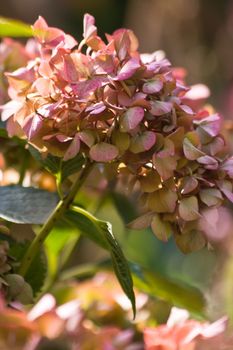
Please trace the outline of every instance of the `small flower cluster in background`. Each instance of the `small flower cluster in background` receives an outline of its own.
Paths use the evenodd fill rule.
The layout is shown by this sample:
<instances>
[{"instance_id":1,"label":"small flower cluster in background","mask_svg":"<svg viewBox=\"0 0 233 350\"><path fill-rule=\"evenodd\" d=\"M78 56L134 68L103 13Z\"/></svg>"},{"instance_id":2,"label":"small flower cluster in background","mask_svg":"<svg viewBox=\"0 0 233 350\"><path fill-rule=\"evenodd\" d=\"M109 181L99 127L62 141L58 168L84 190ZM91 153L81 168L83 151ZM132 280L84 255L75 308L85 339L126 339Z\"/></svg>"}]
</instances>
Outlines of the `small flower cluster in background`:
<instances>
[{"instance_id":1,"label":"small flower cluster in background","mask_svg":"<svg viewBox=\"0 0 233 350\"><path fill-rule=\"evenodd\" d=\"M138 314L136 320L130 323L131 314L129 311L130 305L110 274L98 273L93 279L77 284L73 283L69 288L69 292L62 294L67 300L59 305L51 294L44 295L30 310L26 311L20 304L12 303L11 308L6 308L2 298L0 308L1 313L0 324L0 349L41 350L59 346L59 349L86 350L92 349L99 350L107 349L112 350L182 350L231 349L229 341L225 334L226 328L226 317L211 324L207 322L201 322L190 319L187 311L176 308L172 308L166 324L155 325L155 319L152 311L153 309L150 298L142 293L137 293L137 300ZM160 302L155 300L155 304Z\"/></svg>"},{"instance_id":2,"label":"small flower cluster in background","mask_svg":"<svg viewBox=\"0 0 233 350\"><path fill-rule=\"evenodd\" d=\"M139 54L137 39L131 30L121 29L106 37L106 43L98 36L94 18L87 14L84 18L84 27L83 38L80 43L59 29L49 27L43 18L39 18L33 26L35 38L31 43L31 54L26 65L12 72L6 73L9 85L8 92L11 100L3 106L2 120L7 123L7 129L10 136L16 135L23 138L43 153L57 156L66 161L82 153L91 161L104 164L113 163L116 174L124 173L135 182L139 183L142 196L141 201L144 214L130 225L134 228L142 228L150 226L157 237L165 241L173 233L180 249L185 252L202 248L208 239L204 229L211 225L208 219L210 209L213 216L218 217L217 208L223 204L226 199L233 201L232 183L233 171L233 158L228 156L226 144L221 132L221 117L209 108L199 108L209 93L208 89L200 84L190 89L185 85L183 69L174 69L160 51L150 54Z\"/></svg>"}]
</instances>

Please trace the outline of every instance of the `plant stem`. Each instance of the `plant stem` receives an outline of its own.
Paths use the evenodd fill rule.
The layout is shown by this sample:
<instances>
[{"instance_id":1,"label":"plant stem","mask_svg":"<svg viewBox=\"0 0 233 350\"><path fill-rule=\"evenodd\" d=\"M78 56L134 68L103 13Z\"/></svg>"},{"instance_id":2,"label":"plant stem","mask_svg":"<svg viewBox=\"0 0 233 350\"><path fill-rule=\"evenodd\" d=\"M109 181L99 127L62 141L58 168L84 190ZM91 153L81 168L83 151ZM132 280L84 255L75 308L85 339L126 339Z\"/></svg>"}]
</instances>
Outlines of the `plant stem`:
<instances>
[{"instance_id":1,"label":"plant stem","mask_svg":"<svg viewBox=\"0 0 233 350\"><path fill-rule=\"evenodd\" d=\"M75 278L77 279L80 278L85 278L94 276L97 272L102 271L111 271L112 267L111 262L110 260L104 260L104 261L94 264L91 263L83 264L79 266L72 267L66 270L62 271L58 279L62 282Z\"/></svg>"},{"instance_id":2,"label":"plant stem","mask_svg":"<svg viewBox=\"0 0 233 350\"><path fill-rule=\"evenodd\" d=\"M22 185L23 184L23 180L24 180L28 164L28 156L27 154L23 154L23 158L21 167L20 171L20 175L18 183L18 185Z\"/></svg>"},{"instance_id":3,"label":"plant stem","mask_svg":"<svg viewBox=\"0 0 233 350\"><path fill-rule=\"evenodd\" d=\"M73 201L78 191L82 185L89 173L92 168L92 163L87 163L81 174L78 179L74 182L68 195L59 201L56 207L49 217L45 224L42 227L38 234L31 243L23 258L18 272L21 276L25 276L33 260L37 254L47 236L48 236L55 224L63 215Z\"/></svg>"}]
</instances>

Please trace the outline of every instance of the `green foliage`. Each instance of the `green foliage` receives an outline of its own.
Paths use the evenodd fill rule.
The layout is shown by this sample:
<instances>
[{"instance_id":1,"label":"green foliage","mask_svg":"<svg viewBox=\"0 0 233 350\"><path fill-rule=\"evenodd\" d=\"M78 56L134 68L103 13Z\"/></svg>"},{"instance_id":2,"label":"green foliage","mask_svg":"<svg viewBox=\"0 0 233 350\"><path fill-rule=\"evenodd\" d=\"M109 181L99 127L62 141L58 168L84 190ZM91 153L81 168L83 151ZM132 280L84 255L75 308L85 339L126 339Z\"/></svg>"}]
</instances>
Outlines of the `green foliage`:
<instances>
[{"instance_id":1,"label":"green foliage","mask_svg":"<svg viewBox=\"0 0 233 350\"><path fill-rule=\"evenodd\" d=\"M10 36L11 37L29 37L33 35L33 32L31 26L22 22L17 20L0 17L0 37Z\"/></svg>"},{"instance_id":2,"label":"green foliage","mask_svg":"<svg viewBox=\"0 0 233 350\"><path fill-rule=\"evenodd\" d=\"M85 158L81 155L77 155L77 156L67 161L61 163L61 171L60 169L61 175L61 182L65 180L67 177L80 171L85 163Z\"/></svg>"},{"instance_id":3,"label":"green foliage","mask_svg":"<svg viewBox=\"0 0 233 350\"><path fill-rule=\"evenodd\" d=\"M115 238L112 231L112 226L109 222L99 221L99 225L101 229L108 244L108 247L111 255L114 271L118 279L123 290L128 297L131 302L133 310L134 318L136 314L135 294L134 296L133 283L128 263L118 242Z\"/></svg>"},{"instance_id":4,"label":"green foliage","mask_svg":"<svg viewBox=\"0 0 233 350\"><path fill-rule=\"evenodd\" d=\"M47 219L52 210L54 209L58 200L57 194L42 190L30 187L25 187L14 185L16 186L4 186L0 187L0 217L11 222L20 223L39 224L43 224Z\"/></svg>"},{"instance_id":5,"label":"green foliage","mask_svg":"<svg viewBox=\"0 0 233 350\"><path fill-rule=\"evenodd\" d=\"M45 157L42 157L41 153L35 148L30 145L29 148L29 150L32 156L47 170L53 174L55 174L59 172L60 166L60 158L54 156L49 154Z\"/></svg>"},{"instance_id":6,"label":"green foliage","mask_svg":"<svg viewBox=\"0 0 233 350\"><path fill-rule=\"evenodd\" d=\"M80 171L85 163L85 159L82 154L81 156L80 154L75 157L71 159L66 161L62 161L59 157L54 156L50 154L45 157L43 157L39 151L35 148L31 146L30 145L29 150L31 154L44 168L57 177L60 183L62 183L67 177Z\"/></svg>"},{"instance_id":7,"label":"green foliage","mask_svg":"<svg viewBox=\"0 0 233 350\"><path fill-rule=\"evenodd\" d=\"M112 231L112 227L110 223L105 221L99 220L92 215L88 212L81 208L72 205L73 217L78 228L82 233L86 235L92 240L103 248L107 249L110 253L112 261L114 271L123 290L131 302L133 310L134 316L136 312L134 291L133 290L133 283L130 270L127 261L119 244L115 238ZM69 218L71 218L71 214L69 214ZM83 227L84 231L81 231Z\"/></svg>"},{"instance_id":8,"label":"green foliage","mask_svg":"<svg viewBox=\"0 0 233 350\"><path fill-rule=\"evenodd\" d=\"M104 249L108 250L108 246L106 241L104 238L102 233L100 233L99 229L95 222L94 222L88 218L85 214L85 210L83 210L83 213L74 211L68 211L65 215L66 221L67 219L70 224L75 225L76 229L78 229L81 234L85 236L91 240L95 243L100 247Z\"/></svg>"},{"instance_id":9,"label":"green foliage","mask_svg":"<svg viewBox=\"0 0 233 350\"><path fill-rule=\"evenodd\" d=\"M0 137L5 138L7 138L7 132L5 128L1 127L1 122L0 124Z\"/></svg>"},{"instance_id":10,"label":"green foliage","mask_svg":"<svg viewBox=\"0 0 233 350\"><path fill-rule=\"evenodd\" d=\"M158 273L153 272L153 273L145 269L136 269L133 275L134 285L140 290L146 293L155 297L158 297L169 302L174 305L184 308L195 314L199 316L203 316L205 307L205 301L204 297L200 291L196 288L188 286L184 284L178 283L173 281L167 277L163 276Z\"/></svg>"},{"instance_id":11,"label":"green foliage","mask_svg":"<svg viewBox=\"0 0 233 350\"><path fill-rule=\"evenodd\" d=\"M43 286L45 279L47 271L46 261L44 252L41 250L42 251L38 252L31 264L29 268L25 277L25 281L30 285L33 291L34 296L40 291ZM19 264L26 251L28 247L30 242L26 241L23 243L16 242L10 245L10 250L9 254L16 260L16 265L20 265Z\"/></svg>"},{"instance_id":12,"label":"green foliage","mask_svg":"<svg viewBox=\"0 0 233 350\"><path fill-rule=\"evenodd\" d=\"M65 264L69 256L75 245L76 245L80 235L76 228L60 223L54 227L50 234L45 241L45 250L47 258L49 281L56 277L61 270Z\"/></svg>"},{"instance_id":13,"label":"green foliage","mask_svg":"<svg viewBox=\"0 0 233 350\"><path fill-rule=\"evenodd\" d=\"M201 291L197 288L191 286L184 283L172 280L172 279L157 272L153 272L148 269L140 267L140 266L130 262L129 264L133 278L134 285L138 290L147 294L154 298L162 300L172 305L186 309L197 317L203 317L205 313L206 303L205 299ZM72 278L76 278L80 279L93 277L97 272L105 270L109 270L111 264L110 260L105 260L98 263L92 264L86 264L68 269L62 272L61 277L61 281L66 281Z\"/></svg>"}]
</instances>

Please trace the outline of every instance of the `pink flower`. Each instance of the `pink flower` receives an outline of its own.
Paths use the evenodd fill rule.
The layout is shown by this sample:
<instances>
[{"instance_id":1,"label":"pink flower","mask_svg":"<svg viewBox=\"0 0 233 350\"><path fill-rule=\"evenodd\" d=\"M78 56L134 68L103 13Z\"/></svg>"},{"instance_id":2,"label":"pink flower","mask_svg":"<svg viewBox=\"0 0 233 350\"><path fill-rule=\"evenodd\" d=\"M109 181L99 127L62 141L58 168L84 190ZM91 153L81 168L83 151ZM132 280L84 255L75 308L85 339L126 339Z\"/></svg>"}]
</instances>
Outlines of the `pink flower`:
<instances>
[{"instance_id":1,"label":"pink flower","mask_svg":"<svg viewBox=\"0 0 233 350\"><path fill-rule=\"evenodd\" d=\"M193 320L188 320L188 314L186 311L173 308L169 319L168 320L167 324L151 328L146 328L144 331L145 350L195 350L198 343L200 339L205 340L214 338L220 335L225 331L226 325L226 317L223 318L211 324L207 323L208 322L203 323Z\"/></svg>"},{"instance_id":2,"label":"pink flower","mask_svg":"<svg viewBox=\"0 0 233 350\"><path fill-rule=\"evenodd\" d=\"M26 64L12 72L6 73L9 85L8 91L11 100L3 106L2 120L6 122L9 135L24 138L41 152L52 154L66 161L80 155L92 162L101 163L115 162L116 176L126 167L134 182L139 183L143 200L145 214L149 214L151 220L148 224L159 239L166 240L173 233L177 244L184 253L204 247L208 238L198 223L206 209L220 207L226 198L233 202L233 162L226 152L224 139L221 133L221 117L216 113L211 114L206 110L197 110L210 92L204 85L197 85L188 89L184 80L186 73L182 68L173 68L162 52L158 51L152 54L139 54L137 39L131 30L119 29L111 35L106 34L106 43L98 36L95 19L87 13L84 17L83 39L78 43L74 38L57 28L50 27L41 16L34 24L34 52ZM219 186L219 182L224 182L228 186Z\"/></svg>"}]
</instances>

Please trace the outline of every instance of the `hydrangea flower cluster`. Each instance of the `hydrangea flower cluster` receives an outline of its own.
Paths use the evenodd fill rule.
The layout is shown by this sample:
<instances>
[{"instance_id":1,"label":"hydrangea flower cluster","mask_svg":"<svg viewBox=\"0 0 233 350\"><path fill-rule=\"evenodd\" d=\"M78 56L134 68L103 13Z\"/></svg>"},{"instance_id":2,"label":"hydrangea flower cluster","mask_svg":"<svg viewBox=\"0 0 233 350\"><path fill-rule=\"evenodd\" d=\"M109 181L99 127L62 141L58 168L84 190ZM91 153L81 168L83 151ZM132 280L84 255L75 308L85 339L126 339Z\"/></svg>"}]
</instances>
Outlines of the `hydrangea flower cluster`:
<instances>
[{"instance_id":1,"label":"hydrangea flower cluster","mask_svg":"<svg viewBox=\"0 0 233 350\"><path fill-rule=\"evenodd\" d=\"M6 102L8 98L7 89L8 86L6 77L5 76L5 71L10 72L15 70L27 64L28 60L35 58L36 54L34 50L36 47L36 43L34 39L29 39L25 46L24 45L10 38L4 38L0 44L0 103L2 104Z\"/></svg>"},{"instance_id":2,"label":"hydrangea flower cluster","mask_svg":"<svg viewBox=\"0 0 233 350\"><path fill-rule=\"evenodd\" d=\"M2 114L2 120L6 121L9 134L25 138L42 152L46 152L61 157L65 162L83 152L92 161L99 163L114 163L118 172L127 170L140 185L145 214L132 223L132 227L139 228L151 225L153 232L164 241L172 232L183 251L189 251L189 242L195 240L198 247L202 247L205 243L203 228L206 224L205 213L208 208L218 208L226 198L233 202L232 184L233 172L233 158L227 156L224 138L220 134L221 119L219 115L195 108L205 96L206 90L198 97L198 89L191 90L185 85L182 70L172 68L170 63L159 51L152 54L139 54L137 39L131 30L121 29L106 37L106 43L98 36L94 18L86 13L84 17L84 27L83 38L80 43L59 29L49 27L43 18L39 18L33 26L37 45L37 55L26 66L8 74L10 102L5 105Z\"/></svg>"}]
</instances>

